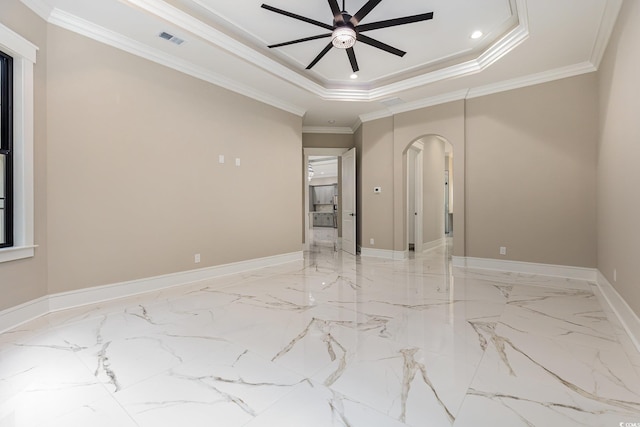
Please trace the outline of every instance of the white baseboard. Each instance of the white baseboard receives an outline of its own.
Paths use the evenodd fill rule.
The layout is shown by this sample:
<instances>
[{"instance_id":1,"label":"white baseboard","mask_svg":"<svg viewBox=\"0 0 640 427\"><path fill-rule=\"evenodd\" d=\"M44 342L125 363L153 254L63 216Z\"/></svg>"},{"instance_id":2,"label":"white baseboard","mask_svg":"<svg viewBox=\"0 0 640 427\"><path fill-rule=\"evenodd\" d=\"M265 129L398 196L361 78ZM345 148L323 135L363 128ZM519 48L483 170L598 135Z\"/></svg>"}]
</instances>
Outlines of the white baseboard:
<instances>
[{"instance_id":1,"label":"white baseboard","mask_svg":"<svg viewBox=\"0 0 640 427\"><path fill-rule=\"evenodd\" d=\"M0 312L0 333L41 316L49 313L67 309L141 294L223 276L240 273L267 267L303 260L303 252L290 253L193 270L90 288L49 295Z\"/></svg>"},{"instance_id":2,"label":"white baseboard","mask_svg":"<svg viewBox=\"0 0 640 427\"><path fill-rule=\"evenodd\" d=\"M35 319L49 312L48 297L43 297L0 311L0 334L10 329L12 329L22 324Z\"/></svg>"},{"instance_id":3,"label":"white baseboard","mask_svg":"<svg viewBox=\"0 0 640 427\"><path fill-rule=\"evenodd\" d=\"M397 251L380 249L364 248L360 247L360 255L366 257L371 257L388 259L397 260L404 260L408 258L408 251Z\"/></svg>"},{"instance_id":4,"label":"white baseboard","mask_svg":"<svg viewBox=\"0 0 640 427\"><path fill-rule=\"evenodd\" d=\"M428 242L423 243L422 250L424 252L437 248L441 246L446 243L446 239L444 236L443 238Z\"/></svg>"},{"instance_id":5,"label":"white baseboard","mask_svg":"<svg viewBox=\"0 0 640 427\"><path fill-rule=\"evenodd\" d=\"M457 257L453 256L453 266L471 268L528 274L533 274L556 277L584 280L595 282L597 278L597 269L578 267L544 264L506 260L466 257Z\"/></svg>"},{"instance_id":6,"label":"white baseboard","mask_svg":"<svg viewBox=\"0 0 640 427\"><path fill-rule=\"evenodd\" d=\"M597 271L597 278L596 283L602 294L625 330L638 351L640 352L640 319L600 271Z\"/></svg>"}]
</instances>

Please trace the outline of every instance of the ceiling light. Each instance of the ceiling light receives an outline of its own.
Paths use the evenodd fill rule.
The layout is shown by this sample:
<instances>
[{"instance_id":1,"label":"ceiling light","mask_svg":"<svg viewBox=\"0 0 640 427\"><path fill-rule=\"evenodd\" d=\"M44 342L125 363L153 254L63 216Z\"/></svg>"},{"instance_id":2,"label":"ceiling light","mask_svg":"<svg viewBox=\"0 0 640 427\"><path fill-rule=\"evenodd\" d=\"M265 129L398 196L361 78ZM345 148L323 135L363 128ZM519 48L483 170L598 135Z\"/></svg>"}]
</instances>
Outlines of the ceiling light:
<instances>
[{"instance_id":1,"label":"ceiling light","mask_svg":"<svg viewBox=\"0 0 640 427\"><path fill-rule=\"evenodd\" d=\"M332 34L332 42L333 46L337 48L344 49L351 48L355 44L356 40L356 33L354 29L347 26L342 26L335 29Z\"/></svg>"},{"instance_id":2,"label":"ceiling light","mask_svg":"<svg viewBox=\"0 0 640 427\"><path fill-rule=\"evenodd\" d=\"M356 73L354 73L350 75L350 78L355 80L356 78L357 80L358 76Z\"/></svg>"},{"instance_id":3,"label":"ceiling light","mask_svg":"<svg viewBox=\"0 0 640 427\"><path fill-rule=\"evenodd\" d=\"M332 120L334 119L330 120L327 122L330 124L335 124L336 122L336 120Z\"/></svg>"},{"instance_id":4,"label":"ceiling light","mask_svg":"<svg viewBox=\"0 0 640 427\"><path fill-rule=\"evenodd\" d=\"M472 33L470 37L473 39L478 39L483 36L483 32L478 30Z\"/></svg>"}]
</instances>

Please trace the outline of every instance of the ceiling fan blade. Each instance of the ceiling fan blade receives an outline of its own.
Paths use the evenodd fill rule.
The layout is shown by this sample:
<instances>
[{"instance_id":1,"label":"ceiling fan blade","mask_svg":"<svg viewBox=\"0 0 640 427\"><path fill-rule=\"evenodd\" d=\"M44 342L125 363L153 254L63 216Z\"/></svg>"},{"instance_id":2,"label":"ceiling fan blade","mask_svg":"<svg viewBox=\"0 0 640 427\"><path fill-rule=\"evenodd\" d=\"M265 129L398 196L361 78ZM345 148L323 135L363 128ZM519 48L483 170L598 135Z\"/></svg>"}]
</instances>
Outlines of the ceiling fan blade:
<instances>
[{"instance_id":1,"label":"ceiling fan blade","mask_svg":"<svg viewBox=\"0 0 640 427\"><path fill-rule=\"evenodd\" d=\"M360 25L356 29L361 32L390 27L423 21L433 19L433 12L428 13L422 14L392 19L381 21Z\"/></svg>"},{"instance_id":2,"label":"ceiling fan blade","mask_svg":"<svg viewBox=\"0 0 640 427\"><path fill-rule=\"evenodd\" d=\"M350 21L354 26L357 26L361 20L373 10L382 0L370 0L354 15L353 15Z\"/></svg>"},{"instance_id":3,"label":"ceiling fan blade","mask_svg":"<svg viewBox=\"0 0 640 427\"><path fill-rule=\"evenodd\" d=\"M324 38L329 37L333 34L331 33L328 33L324 34L318 35L290 41L271 45L267 46L270 48L275 48L290 45L308 41Z\"/></svg>"},{"instance_id":4,"label":"ceiling fan blade","mask_svg":"<svg viewBox=\"0 0 640 427\"><path fill-rule=\"evenodd\" d=\"M334 28L333 26L308 18L280 9L264 4L262 4L262 8L285 16L315 25L332 31Z\"/></svg>"},{"instance_id":5,"label":"ceiling fan blade","mask_svg":"<svg viewBox=\"0 0 640 427\"><path fill-rule=\"evenodd\" d=\"M331 41L320 53L306 68L306 69L310 69L314 66L332 49L333 45Z\"/></svg>"},{"instance_id":6,"label":"ceiling fan blade","mask_svg":"<svg viewBox=\"0 0 640 427\"><path fill-rule=\"evenodd\" d=\"M353 72L355 73L359 71L359 69L354 50L353 48L349 48L346 50L352 67Z\"/></svg>"},{"instance_id":7,"label":"ceiling fan blade","mask_svg":"<svg viewBox=\"0 0 640 427\"><path fill-rule=\"evenodd\" d=\"M357 34L357 40L361 42L377 48L383 50L387 52L401 57L407 53L403 51L381 42L377 40L371 38L362 34Z\"/></svg>"},{"instance_id":8,"label":"ceiling fan blade","mask_svg":"<svg viewBox=\"0 0 640 427\"><path fill-rule=\"evenodd\" d=\"M339 24L343 25L345 22L339 6L337 0L328 0L332 13L334 17L334 21L338 24Z\"/></svg>"}]
</instances>

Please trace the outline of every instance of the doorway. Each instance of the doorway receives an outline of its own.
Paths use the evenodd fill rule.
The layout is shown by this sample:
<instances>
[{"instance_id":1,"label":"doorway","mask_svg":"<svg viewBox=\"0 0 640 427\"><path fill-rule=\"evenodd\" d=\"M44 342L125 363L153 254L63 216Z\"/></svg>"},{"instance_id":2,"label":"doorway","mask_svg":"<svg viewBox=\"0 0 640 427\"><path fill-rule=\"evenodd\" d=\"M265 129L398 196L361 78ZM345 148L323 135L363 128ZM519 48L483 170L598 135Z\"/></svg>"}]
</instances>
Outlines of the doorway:
<instances>
[{"instance_id":1,"label":"doorway","mask_svg":"<svg viewBox=\"0 0 640 427\"><path fill-rule=\"evenodd\" d=\"M339 196L338 187L339 183L338 174L338 156L329 156L315 155L308 157L307 175L309 216L310 225L309 240L310 246L319 246L330 247L337 251L338 239L338 226L339 220L338 216Z\"/></svg>"},{"instance_id":2,"label":"doorway","mask_svg":"<svg viewBox=\"0 0 640 427\"><path fill-rule=\"evenodd\" d=\"M423 153L424 145L421 141L417 141L412 144L407 152L407 187L408 191L407 198L408 205L407 210L407 229L408 233L407 237L408 247L408 251L422 252L423 248L423 233L422 229L423 225Z\"/></svg>"},{"instance_id":3,"label":"doorway","mask_svg":"<svg viewBox=\"0 0 640 427\"><path fill-rule=\"evenodd\" d=\"M303 241L303 250L307 251L330 248L335 251L340 251L350 249L344 247L344 242L353 247L353 252L355 256L355 149L337 148L304 148L304 163L303 192L304 196ZM353 227L347 227L349 232L353 231L353 236L345 240L343 236L343 228L345 224L343 208L343 192L346 185L343 177L344 161L345 157L353 160L353 174L354 182L350 184L352 188L353 204L353 212L347 214L352 223ZM329 187L317 190L313 187L331 186L338 184L333 189L333 203L328 199L331 195ZM337 177L337 181L329 176L335 173ZM332 168L330 173L326 168ZM315 203L316 200L323 203ZM337 172L333 171L335 166Z\"/></svg>"},{"instance_id":4,"label":"doorway","mask_svg":"<svg viewBox=\"0 0 640 427\"><path fill-rule=\"evenodd\" d=\"M429 135L420 138L408 146L406 150L406 233L407 251L418 253L442 246L447 243L447 238L453 237L453 146L445 139L436 135Z\"/></svg>"}]
</instances>

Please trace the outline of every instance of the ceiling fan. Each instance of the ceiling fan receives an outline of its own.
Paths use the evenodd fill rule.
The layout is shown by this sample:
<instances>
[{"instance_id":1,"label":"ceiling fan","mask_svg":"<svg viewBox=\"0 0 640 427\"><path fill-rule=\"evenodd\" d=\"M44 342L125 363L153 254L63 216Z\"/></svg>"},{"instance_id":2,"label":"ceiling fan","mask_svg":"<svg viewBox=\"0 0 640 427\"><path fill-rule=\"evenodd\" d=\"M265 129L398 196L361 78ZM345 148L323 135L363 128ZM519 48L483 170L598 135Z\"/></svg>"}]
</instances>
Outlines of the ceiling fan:
<instances>
[{"instance_id":1,"label":"ceiling fan","mask_svg":"<svg viewBox=\"0 0 640 427\"><path fill-rule=\"evenodd\" d=\"M347 12L345 6L345 0L343 0L342 9L340 9L337 0L328 0L333 18L333 25L329 25L322 22L264 4L261 7L267 10L329 30L330 32L281 43L269 45L268 48L275 48L313 40L331 37L331 41L315 58L305 69L310 69L314 66L334 47L346 50L354 74L359 70L353 46L358 41L401 57L407 53L361 33L368 31L433 19L433 12L391 19L364 24L359 23L383 0L370 0L352 16Z\"/></svg>"}]
</instances>

